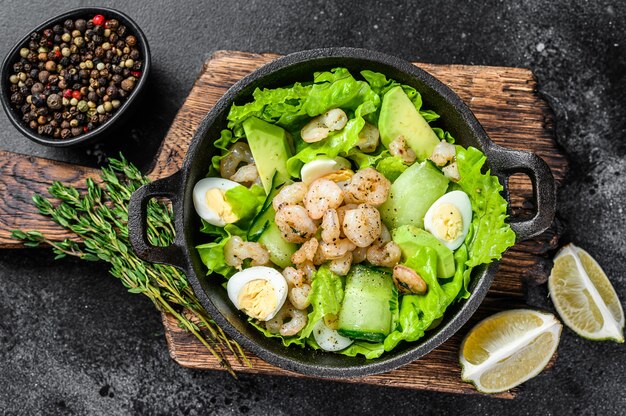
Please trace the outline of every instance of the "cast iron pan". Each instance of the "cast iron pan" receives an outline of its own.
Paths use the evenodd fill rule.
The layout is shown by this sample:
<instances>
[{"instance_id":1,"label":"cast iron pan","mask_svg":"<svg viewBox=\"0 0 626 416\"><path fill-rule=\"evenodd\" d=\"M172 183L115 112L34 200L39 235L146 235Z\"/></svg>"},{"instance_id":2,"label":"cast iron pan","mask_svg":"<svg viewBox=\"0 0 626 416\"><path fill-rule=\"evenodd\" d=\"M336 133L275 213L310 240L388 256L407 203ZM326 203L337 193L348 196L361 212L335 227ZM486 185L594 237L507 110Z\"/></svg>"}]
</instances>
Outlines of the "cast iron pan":
<instances>
[{"instance_id":1,"label":"cast iron pan","mask_svg":"<svg viewBox=\"0 0 626 416\"><path fill-rule=\"evenodd\" d=\"M400 344L396 349L376 359L370 360L298 348L285 348L278 339L267 338L246 322L246 316L234 308L222 286L223 278L217 275L206 276L206 269L194 247L207 241L207 236L199 233L200 221L193 208L192 191L194 184L205 176L214 152L213 143L227 123L226 116L232 103L242 104L250 100L253 91L258 87L275 88L311 79L313 72L329 70L336 67L347 67L355 77L364 69L377 71L400 82L415 87L422 95L425 108L432 109L441 115L441 126L452 134L460 145L479 148L487 155L489 167L506 189L509 175L520 172L529 175L533 185L533 197L536 210L532 218L525 220L511 218L510 222L519 242L541 234L551 223L555 212L555 184L549 168L541 158L529 152L509 150L493 143L469 109L454 92L428 73L401 59L369 50L346 48L332 48L299 52L278 59L264 66L238 82L219 100L200 125L193 139L181 170L169 177L147 184L134 193L130 202L129 217L130 238L134 249L141 258L151 262L171 264L185 271L198 298L207 311L226 332L250 351L272 364L294 372L328 378L348 378L386 372L415 360L439 346L457 331L471 317L486 295L498 267L496 262L475 269L470 286L471 298L449 307L441 324L417 342ZM176 239L172 245L164 248L151 246L147 241L145 221L147 201L153 197L166 197L172 201L175 219Z\"/></svg>"}]
</instances>

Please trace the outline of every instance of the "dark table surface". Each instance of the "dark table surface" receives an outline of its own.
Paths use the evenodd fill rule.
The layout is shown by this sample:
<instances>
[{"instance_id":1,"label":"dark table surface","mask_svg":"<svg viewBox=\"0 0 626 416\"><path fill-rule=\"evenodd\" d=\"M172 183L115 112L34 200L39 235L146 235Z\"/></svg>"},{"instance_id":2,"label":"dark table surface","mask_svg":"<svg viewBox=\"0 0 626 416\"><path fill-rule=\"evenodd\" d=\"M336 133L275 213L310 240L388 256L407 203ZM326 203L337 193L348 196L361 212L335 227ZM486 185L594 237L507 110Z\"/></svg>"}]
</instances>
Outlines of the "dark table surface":
<instances>
[{"instance_id":1,"label":"dark table surface","mask_svg":"<svg viewBox=\"0 0 626 416\"><path fill-rule=\"evenodd\" d=\"M361 1L339 5L321 1L299 2L238 1L220 2L161 2L145 1L117 1L110 4L132 16L146 33L152 49L154 69L150 81L150 98L126 131L113 144L82 150L49 149L29 142L14 129L3 112L0 116L0 149L91 165L120 150L145 169L203 64L213 51L221 49L284 53L324 46L355 46L384 51L413 61L531 67L556 114L557 139L571 158L571 172L559 198L559 215L568 229L563 241L574 241L598 257L622 299L626 299L626 217L623 206L626 201L626 33L626 4L618 2L572 1L452 1L408 2ZM362 413L433 414L623 414L626 407L626 349L622 344L589 342L564 329L556 367L527 383L517 401L453 395L279 377L241 375L237 382L223 372L195 371L181 368L169 358L158 313L146 299L130 294L100 266L68 260L53 262L51 253L43 250L0 251L0 410L9 414L202 414L212 413L289 414ZM0 54L5 55L13 44L38 22L84 2L0 1ZM529 303L553 311L545 286L530 289Z\"/></svg>"}]
</instances>

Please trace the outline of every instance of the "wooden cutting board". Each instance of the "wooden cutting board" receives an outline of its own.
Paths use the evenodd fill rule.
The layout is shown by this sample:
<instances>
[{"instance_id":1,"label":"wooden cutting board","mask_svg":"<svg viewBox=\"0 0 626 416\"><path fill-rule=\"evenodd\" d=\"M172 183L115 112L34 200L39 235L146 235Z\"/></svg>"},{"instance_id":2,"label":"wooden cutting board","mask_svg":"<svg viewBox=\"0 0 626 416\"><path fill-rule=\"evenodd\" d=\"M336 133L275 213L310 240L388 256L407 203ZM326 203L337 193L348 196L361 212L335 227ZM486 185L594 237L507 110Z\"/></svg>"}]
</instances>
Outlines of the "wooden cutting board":
<instances>
[{"instance_id":1,"label":"wooden cutting board","mask_svg":"<svg viewBox=\"0 0 626 416\"><path fill-rule=\"evenodd\" d=\"M550 108L538 94L536 80L530 70L517 68L453 65L416 64L452 88L469 106L494 142L511 148L535 152L548 163L557 182L562 182L567 169L567 160L554 140L554 127ZM525 284L540 284L546 282L551 262L546 253L558 245L558 226L553 227L535 239L518 244L506 253L492 287L479 311L457 335L423 358L394 372L346 381L380 385L447 392L476 393L473 387L461 381L457 357L460 341L469 328L479 319L497 311L525 306ZM86 177L97 179L99 171L90 168L7 152L0 153L0 248L18 248L23 246L9 237L12 229L40 230L49 238L57 240L73 236L37 212L31 201L33 193L44 193L55 179L83 189ZM218 51L206 62L188 97L178 113L158 152L148 175L153 179L166 177L179 169L195 130L205 115L232 84L255 69L277 57L273 54L256 54L233 51ZM162 316L171 357L181 365L189 368L220 370L219 364L193 336L183 331L170 315ZM529 215L532 210L532 193L529 179L523 175L514 175L509 182L513 215ZM236 371L264 374L300 376L271 366L248 353L253 368L242 366L231 360ZM511 398L516 394L513 390L498 397Z\"/></svg>"}]
</instances>

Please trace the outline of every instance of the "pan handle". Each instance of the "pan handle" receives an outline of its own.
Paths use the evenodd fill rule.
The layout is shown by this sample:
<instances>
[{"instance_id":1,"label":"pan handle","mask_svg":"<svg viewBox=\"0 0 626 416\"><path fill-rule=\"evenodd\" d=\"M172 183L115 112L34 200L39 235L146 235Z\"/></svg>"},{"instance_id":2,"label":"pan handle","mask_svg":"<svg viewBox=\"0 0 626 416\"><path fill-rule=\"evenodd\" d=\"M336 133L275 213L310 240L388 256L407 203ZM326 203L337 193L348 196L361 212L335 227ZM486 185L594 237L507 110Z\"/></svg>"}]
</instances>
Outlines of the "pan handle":
<instances>
[{"instance_id":1,"label":"pan handle","mask_svg":"<svg viewBox=\"0 0 626 416\"><path fill-rule=\"evenodd\" d=\"M494 144L489 150L488 161L494 174L499 177L500 181L504 186L505 197L509 202L509 195L508 180L511 175L517 173L523 173L529 176L533 187L533 202L536 210L531 218L524 220L511 216L509 223L515 233L517 242L532 238L542 233L552 224L556 210L556 187L554 179L549 167L543 159L531 152L508 149Z\"/></svg>"},{"instance_id":2,"label":"pan handle","mask_svg":"<svg viewBox=\"0 0 626 416\"><path fill-rule=\"evenodd\" d=\"M186 260L183 235L183 199L181 195L183 187L181 170L178 172L166 178L154 181L143 186L132 194L129 205L128 226L131 245L137 256L146 261L154 263L162 263L171 265L186 270ZM174 214L174 226L176 233L175 240L170 246L160 247L150 244L147 238L147 209L148 203L152 197L165 197L171 201Z\"/></svg>"}]
</instances>

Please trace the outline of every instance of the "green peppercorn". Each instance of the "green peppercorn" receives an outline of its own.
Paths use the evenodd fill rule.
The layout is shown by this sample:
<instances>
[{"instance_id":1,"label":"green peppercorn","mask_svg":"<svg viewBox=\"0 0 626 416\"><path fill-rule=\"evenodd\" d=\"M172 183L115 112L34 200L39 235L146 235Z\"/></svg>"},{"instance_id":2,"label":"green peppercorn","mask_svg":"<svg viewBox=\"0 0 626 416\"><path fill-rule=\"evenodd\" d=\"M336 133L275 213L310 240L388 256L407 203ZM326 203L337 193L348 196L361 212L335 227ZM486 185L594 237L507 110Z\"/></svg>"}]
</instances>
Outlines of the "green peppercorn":
<instances>
[{"instance_id":1,"label":"green peppercorn","mask_svg":"<svg viewBox=\"0 0 626 416\"><path fill-rule=\"evenodd\" d=\"M104 106L102 105L98 105L100 106L97 106L96 110L98 113L99 114L104 114L105 112Z\"/></svg>"},{"instance_id":2,"label":"green peppercorn","mask_svg":"<svg viewBox=\"0 0 626 416\"><path fill-rule=\"evenodd\" d=\"M71 32L71 36L74 38L81 37L82 34L81 31L77 30L75 30Z\"/></svg>"},{"instance_id":3,"label":"green peppercorn","mask_svg":"<svg viewBox=\"0 0 626 416\"><path fill-rule=\"evenodd\" d=\"M20 51L20 56L23 58L27 58L30 52L31 51L27 48L21 48Z\"/></svg>"},{"instance_id":4,"label":"green peppercorn","mask_svg":"<svg viewBox=\"0 0 626 416\"><path fill-rule=\"evenodd\" d=\"M82 112L83 113L87 111L88 111L89 107L86 100L82 100L78 102L77 107L78 111Z\"/></svg>"},{"instance_id":5,"label":"green peppercorn","mask_svg":"<svg viewBox=\"0 0 626 416\"><path fill-rule=\"evenodd\" d=\"M82 37L75 37L73 41L76 46L78 47L82 47L84 44L84 38Z\"/></svg>"},{"instance_id":6,"label":"green peppercorn","mask_svg":"<svg viewBox=\"0 0 626 416\"><path fill-rule=\"evenodd\" d=\"M96 69L100 71L103 71L101 70L105 69L105 64L101 62L100 62L96 65Z\"/></svg>"},{"instance_id":7,"label":"green peppercorn","mask_svg":"<svg viewBox=\"0 0 626 416\"><path fill-rule=\"evenodd\" d=\"M23 82L26 81L27 77L27 74L23 72L21 72L17 75L18 77L18 82L21 81Z\"/></svg>"},{"instance_id":8,"label":"green peppercorn","mask_svg":"<svg viewBox=\"0 0 626 416\"><path fill-rule=\"evenodd\" d=\"M20 80L18 76L16 75L11 75L9 78L10 82L13 84L17 84Z\"/></svg>"},{"instance_id":9,"label":"green peppercorn","mask_svg":"<svg viewBox=\"0 0 626 416\"><path fill-rule=\"evenodd\" d=\"M113 106L111 102L107 101L103 104L103 106L106 113L111 112L113 110Z\"/></svg>"},{"instance_id":10,"label":"green peppercorn","mask_svg":"<svg viewBox=\"0 0 626 416\"><path fill-rule=\"evenodd\" d=\"M88 101L88 103L87 103L90 109L91 108L96 108L97 106L95 102L93 101Z\"/></svg>"},{"instance_id":11,"label":"green peppercorn","mask_svg":"<svg viewBox=\"0 0 626 416\"><path fill-rule=\"evenodd\" d=\"M134 66L134 61L131 59L127 59L125 62L125 67L128 68L132 68L133 64Z\"/></svg>"},{"instance_id":12,"label":"green peppercorn","mask_svg":"<svg viewBox=\"0 0 626 416\"><path fill-rule=\"evenodd\" d=\"M70 42L72 38L70 33L64 33L61 38L63 42L68 43Z\"/></svg>"},{"instance_id":13,"label":"green peppercorn","mask_svg":"<svg viewBox=\"0 0 626 416\"><path fill-rule=\"evenodd\" d=\"M77 106L78 102L78 99L74 98L71 98L70 101L70 105L73 106Z\"/></svg>"}]
</instances>

